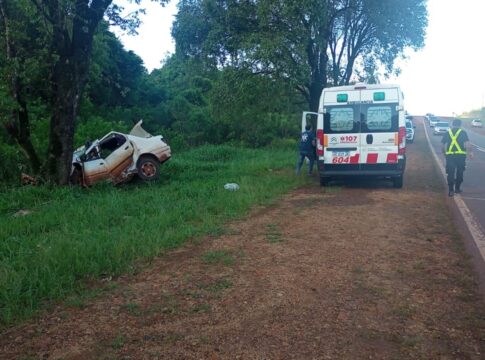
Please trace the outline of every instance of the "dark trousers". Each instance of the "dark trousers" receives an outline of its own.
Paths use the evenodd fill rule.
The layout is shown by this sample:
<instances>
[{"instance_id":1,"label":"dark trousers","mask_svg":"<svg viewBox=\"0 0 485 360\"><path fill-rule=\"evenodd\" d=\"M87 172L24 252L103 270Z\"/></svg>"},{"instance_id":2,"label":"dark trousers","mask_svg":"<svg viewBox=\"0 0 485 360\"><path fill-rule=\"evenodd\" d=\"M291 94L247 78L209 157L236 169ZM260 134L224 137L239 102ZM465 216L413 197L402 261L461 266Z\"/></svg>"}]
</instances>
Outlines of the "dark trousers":
<instances>
[{"instance_id":1,"label":"dark trousers","mask_svg":"<svg viewBox=\"0 0 485 360\"><path fill-rule=\"evenodd\" d=\"M463 181L463 174L465 170L466 160L466 155L458 154L453 155L446 155L446 169L448 186L450 191L454 191L457 189L459 189Z\"/></svg>"},{"instance_id":2,"label":"dark trousers","mask_svg":"<svg viewBox=\"0 0 485 360\"><path fill-rule=\"evenodd\" d=\"M314 162L315 160L315 156L313 153L305 152L300 152L299 157L296 168L296 174L299 174L300 172L305 159L306 158L310 159L309 160L309 163L308 174L312 174Z\"/></svg>"}]
</instances>

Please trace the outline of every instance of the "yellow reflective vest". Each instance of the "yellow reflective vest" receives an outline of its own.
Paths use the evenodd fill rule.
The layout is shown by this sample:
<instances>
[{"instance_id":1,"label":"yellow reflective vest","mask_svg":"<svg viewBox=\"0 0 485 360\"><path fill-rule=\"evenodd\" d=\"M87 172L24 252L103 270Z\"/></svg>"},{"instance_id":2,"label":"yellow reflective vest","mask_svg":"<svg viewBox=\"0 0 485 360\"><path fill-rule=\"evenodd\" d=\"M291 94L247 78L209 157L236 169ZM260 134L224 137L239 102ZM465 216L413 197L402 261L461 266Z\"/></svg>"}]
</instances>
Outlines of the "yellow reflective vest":
<instances>
[{"instance_id":1,"label":"yellow reflective vest","mask_svg":"<svg viewBox=\"0 0 485 360\"><path fill-rule=\"evenodd\" d=\"M453 134L452 130L450 129L449 128L448 133L451 139L451 142L449 147L447 151L446 150L446 155L459 154L467 154L465 153L467 152L462 149L457 141L458 137L462 130L463 129L458 129L456 133L457 134Z\"/></svg>"}]
</instances>

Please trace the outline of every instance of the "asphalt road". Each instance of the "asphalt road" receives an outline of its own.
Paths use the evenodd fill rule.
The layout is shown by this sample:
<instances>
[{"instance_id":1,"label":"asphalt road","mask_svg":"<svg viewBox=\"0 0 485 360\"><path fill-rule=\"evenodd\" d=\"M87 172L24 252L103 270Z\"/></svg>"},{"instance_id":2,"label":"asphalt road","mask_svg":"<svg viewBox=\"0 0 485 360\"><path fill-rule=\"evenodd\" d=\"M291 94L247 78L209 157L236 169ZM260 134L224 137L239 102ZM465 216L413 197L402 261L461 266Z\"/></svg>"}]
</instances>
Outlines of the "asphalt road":
<instances>
[{"instance_id":1,"label":"asphalt road","mask_svg":"<svg viewBox=\"0 0 485 360\"><path fill-rule=\"evenodd\" d=\"M463 191L461 197L471 212L484 234L485 226L485 136L473 131L470 129L466 129L473 147L474 160L467 159L467 167L464 176L464 182L462 186ZM432 135L432 130L426 122L423 122L429 136L431 143L444 166L445 160L441 152L441 136ZM418 131L423 129L418 126Z\"/></svg>"}]
</instances>

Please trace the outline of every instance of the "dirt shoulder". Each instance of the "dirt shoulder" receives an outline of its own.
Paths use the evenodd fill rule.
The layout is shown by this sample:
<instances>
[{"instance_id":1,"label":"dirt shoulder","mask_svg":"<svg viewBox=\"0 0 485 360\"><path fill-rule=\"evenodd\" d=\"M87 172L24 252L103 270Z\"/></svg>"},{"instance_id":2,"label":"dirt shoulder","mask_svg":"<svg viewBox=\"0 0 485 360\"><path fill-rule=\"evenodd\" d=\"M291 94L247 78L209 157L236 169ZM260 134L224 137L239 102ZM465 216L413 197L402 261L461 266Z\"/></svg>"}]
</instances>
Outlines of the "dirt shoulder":
<instances>
[{"instance_id":1,"label":"dirt shoulder","mask_svg":"<svg viewBox=\"0 0 485 360\"><path fill-rule=\"evenodd\" d=\"M207 238L163 255L138 274L110 281L111 290L91 300L76 304L59 306L38 320L6 331L0 337L0 358L99 359L421 359L483 359L485 355L485 304L479 295L470 264L458 234L453 227L442 186L434 167L421 126L418 125L416 142L409 146L408 163L404 189L396 190L388 183L337 184L325 189L320 188L316 177L313 185L290 193L273 206L254 210L247 218L230 225L225 233L213 238Z\"/></svg>"}]
</instances>

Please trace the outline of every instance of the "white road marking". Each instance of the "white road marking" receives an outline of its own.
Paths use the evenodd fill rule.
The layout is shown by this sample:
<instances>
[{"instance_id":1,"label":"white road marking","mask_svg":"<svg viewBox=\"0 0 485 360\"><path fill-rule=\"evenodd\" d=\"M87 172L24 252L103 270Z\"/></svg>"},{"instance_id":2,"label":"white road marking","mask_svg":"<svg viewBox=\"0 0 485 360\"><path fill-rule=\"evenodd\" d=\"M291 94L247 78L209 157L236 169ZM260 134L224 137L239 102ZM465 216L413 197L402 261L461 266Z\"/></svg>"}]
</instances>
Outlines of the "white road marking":
<instances>
[{"instance_id":1,"label":"white road marking","mask_svg":"<svg viewBox=\"0 0 485 360\"><path fill-rule=\"evenodd\" d=\"M483 260L485 261L485 235L481 229L480 225L476 220L471 212L465 203L462 197L458 195L453 197L453 198L467 226L478 249ZM428 143L430 149L437 164L438 164L440 171L446 182L446 175L444 167L432 145L426 128L426 124L422 123Z\"/></svg>"},{"instance_id":2,"label":"white road marking","mask_svg":"<svg viewBox=\"0 0 485 360\"><path fill-rule=\"evenodd\" d=\"M473 143L471 143L476 149L482 152L485 152L485 148L479 146Z\"/></svg>"}]
</instances>

